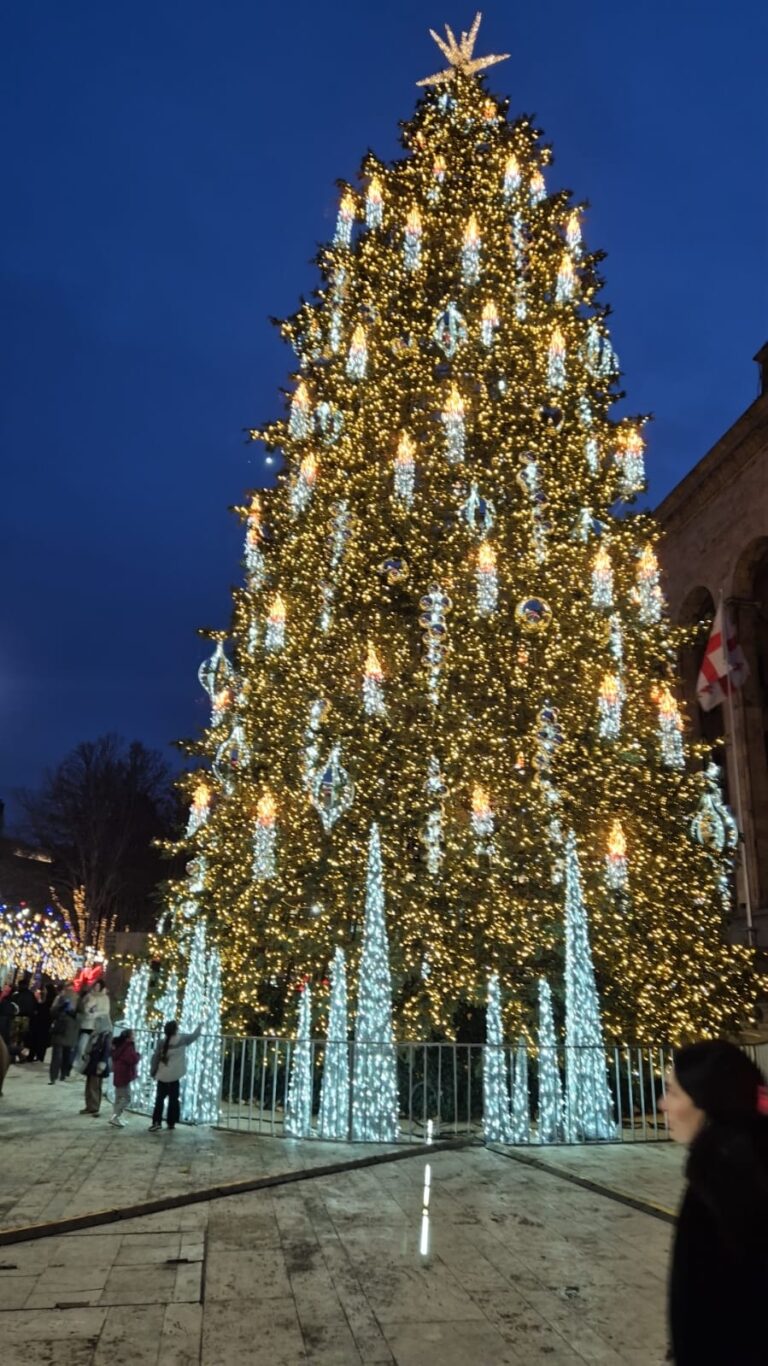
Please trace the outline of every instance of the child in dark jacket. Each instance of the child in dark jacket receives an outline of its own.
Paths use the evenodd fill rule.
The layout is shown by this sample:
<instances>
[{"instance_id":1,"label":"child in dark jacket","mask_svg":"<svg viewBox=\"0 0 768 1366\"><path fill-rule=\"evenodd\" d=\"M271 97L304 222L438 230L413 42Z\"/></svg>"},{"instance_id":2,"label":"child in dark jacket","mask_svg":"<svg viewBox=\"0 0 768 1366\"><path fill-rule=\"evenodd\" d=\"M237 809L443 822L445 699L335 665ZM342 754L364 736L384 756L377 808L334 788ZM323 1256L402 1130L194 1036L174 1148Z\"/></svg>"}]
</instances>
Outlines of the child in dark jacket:
<instances>
[{"instance_id":1,"label":"child in dark jacket","mask_svg":"<svg viewBox=\"0 0 768 1366\"><path fill-rule=\"evenodd\" d=\"M133 1030L124 1029L112 1046L112 1055L115 1095L113 1111L109 1123L115 1127L125 1127L127 1121L123 1117L123 1112L128 1108L131 1098L131 1083L136 1079L138 1066L141 1056L135 1048Z\"/></svg>"}]
</instances>

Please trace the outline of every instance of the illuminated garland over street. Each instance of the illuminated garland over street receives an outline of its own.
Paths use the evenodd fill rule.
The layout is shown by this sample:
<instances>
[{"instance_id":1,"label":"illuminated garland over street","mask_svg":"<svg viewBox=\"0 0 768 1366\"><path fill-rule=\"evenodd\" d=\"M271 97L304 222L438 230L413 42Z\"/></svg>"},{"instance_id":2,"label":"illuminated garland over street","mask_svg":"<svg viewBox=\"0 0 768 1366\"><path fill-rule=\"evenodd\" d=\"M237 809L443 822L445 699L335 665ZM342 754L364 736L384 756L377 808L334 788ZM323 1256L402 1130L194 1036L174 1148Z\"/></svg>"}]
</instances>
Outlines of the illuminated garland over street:
<instances>
[{"instance_id":1,"label":"illuminated garland over street","mask_svg":"<svg viewBox=\"0 0 768 1366\"><path fill-rule=\"evenodd\" d=\"M11 975L16 969L20 972L43 973L55 979L71 981L75 975L78 946L72 927L55 911L48 907L42 912L34 912L31 907L22 904L16 908L0 904L0 974Z\"/></svg>"}]
</instances>

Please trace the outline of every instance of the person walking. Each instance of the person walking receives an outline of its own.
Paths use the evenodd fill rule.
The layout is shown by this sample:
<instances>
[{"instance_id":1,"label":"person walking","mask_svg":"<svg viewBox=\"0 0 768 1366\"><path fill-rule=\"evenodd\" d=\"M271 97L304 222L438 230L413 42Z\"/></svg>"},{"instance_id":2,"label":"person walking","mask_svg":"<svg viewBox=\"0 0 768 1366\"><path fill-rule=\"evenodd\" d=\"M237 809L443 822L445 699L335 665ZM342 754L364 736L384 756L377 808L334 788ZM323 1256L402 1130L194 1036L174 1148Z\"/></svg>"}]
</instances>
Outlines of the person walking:
<instances>
[{"instance_id":1,"label":"person walking","mask_svg":"<svg viewBox=\"0 0 768 1366\"><path fill-rule=\"evenodd\" d=\"M129 1107L131 1096L131 1083L136 1079L138 1065L141 1056L136 1049L132 1029L124 1029L112 1046L112 1058L115 1093L113 1112L109 1123L116 1127L125 1127L126 1121L123 1117L123 1112Z\"/></svg>"},{"instance_id":2,"label":"person walking","mask_svg":"<svg viewBox=\"0 0 768 1366\"><path fill-rule=\"evenodd\" d=\"M64 987L55 998L51 1010L52 1021L50 1038L51 1044L51 1057L49 1067L49 1085L55 1084L57 1080L66 1081L70 1075L75 1049L78 1041L79 1027L76 1014L77 995L71 987Z\"/></svg>"},{"instance_id":3,"label":"person walking","mask_svg":"<svg viewBox=\"0 0 768 1366\"><path fill-rule=\"evenodd\" d=\"M94 1026L94 1021L98 1015L110 1015L110 1001L103 978L99 978L81 993L80 1002L78 1007L79 1035L73 1066L78 1069L84 1058Z\"/></svg>"},{"instance_id":4,"label":"person walking","mask_svg":"<svg viewBox=\"0 0 768 1366\"><path fill-rule=\"evenodd\" d=\"M765 1315L768 1290L768 1092L762 1072L736 1045L718 1039L688 1045L675 1051L661 1106L666 1113L672 1139L688 1146L687 1182L678 1218L669 1277L669 1309L672 1360L679 1366L765 1366L767 1358Z\"/></svg>"},{"instance_id":5,"label":"person walking","mask_svg":"<svg viewBox=\"0 0 768 1366\"><path fill-rule=\"evenodd\" d=\"M52 1010L52 1004L56 993L53 986L50 982L34 993L37 1001L37 1008L31 1021L28 1034L30 1053L30 1061L44 1062L50 1042Z\"/></svg>"},{"instance_id":6,"label":"person walking","mask_svg":"<svg viewBox=\"0 0 768 1366\"><path fill-rule=\"evenodd\" d=\"M180 1081L186 1072L186 1048L198 1039L202 1031L202 1023L191 1033L183 1034L179 1032L178 1022L174 1020L164 1023L164 1038L158 1043L151 1063L150 1074L157 1082L155 1103L149 1132L156 1133L162 1129L163 1109L168 1098L167 1127L172 1132L179 1119L179 1101Z\"/></svg>"},{"instance_id":7,"label":"person walking","mask_svg":"<svg viewBox=\"0 0 768 1366\"><path fill-rule=\"evenodd\" d=\"M85 1104L80 1113L98 1116L101 1106L103 1083L110 1071L111 1041L111 1021L108 1013L94 1017L93 1024L83 1061L83 1070L85 1077Z\"/></svg>"}]
</instances>

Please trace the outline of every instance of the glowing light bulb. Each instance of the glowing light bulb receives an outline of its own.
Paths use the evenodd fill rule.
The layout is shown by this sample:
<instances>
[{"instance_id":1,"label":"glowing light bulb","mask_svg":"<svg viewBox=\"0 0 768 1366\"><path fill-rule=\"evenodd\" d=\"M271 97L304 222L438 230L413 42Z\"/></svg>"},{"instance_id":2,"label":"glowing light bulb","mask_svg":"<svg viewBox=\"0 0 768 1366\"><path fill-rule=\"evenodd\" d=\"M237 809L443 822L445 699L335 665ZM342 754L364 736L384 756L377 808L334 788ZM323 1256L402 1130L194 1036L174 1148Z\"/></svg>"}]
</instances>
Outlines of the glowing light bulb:
<instances>
[{"instance_id":1,"label":"glowing light bulb","mask_svg":"<svg viewBox=\"0 0 768 1366\"><path fill-rule=\"evenodd\" d=\"M511 198L519 188L521 181L520 169L517 159L514 154L510 154L506 162L504 170L503 187L503 191L506 198Z\"/></svg>"},{"instance_id":2,"label":"glowing light bulb","mask_svg":"<svg viewBox=\"0 0 768 1366\"><path fill-rule=\"evenodd\" d=\"M443 184L447 169L447 164L445 159L439 152L434 159L432 175L434 180L437 184Z\"/></svg>"}]
</instances>

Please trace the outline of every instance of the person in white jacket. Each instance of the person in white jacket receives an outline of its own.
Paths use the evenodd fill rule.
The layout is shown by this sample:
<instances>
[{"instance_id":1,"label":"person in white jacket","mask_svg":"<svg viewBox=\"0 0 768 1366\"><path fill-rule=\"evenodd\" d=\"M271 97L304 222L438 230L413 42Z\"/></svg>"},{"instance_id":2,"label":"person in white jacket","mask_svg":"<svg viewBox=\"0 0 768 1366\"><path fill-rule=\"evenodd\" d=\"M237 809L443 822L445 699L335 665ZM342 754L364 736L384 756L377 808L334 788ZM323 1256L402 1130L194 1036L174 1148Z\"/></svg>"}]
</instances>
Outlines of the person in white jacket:
<instances>
[{"instance_id":1,"label":"person in white jacket","mask_svg":"<svg viewBox=\"0 0 768 1366\"><path fill-rule=\"evenodd\" d=\"M179 1099L180 1081L186 1072L186 1048L198 1039L202 1031L202 1023L191 1033L181 1033L176 1020L165 1022L163 1039L157 1046L151 1064L151 1075L157 1082L155 1103L149 1133L158 1133L162 1128L163 1112L166 1098L168 1099L167 1128L172 1131L178 1121L180 1108Z\"/></svg>"}]
</instances>

